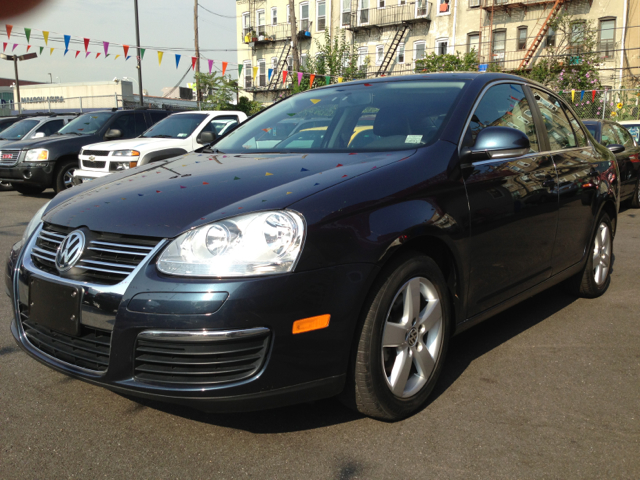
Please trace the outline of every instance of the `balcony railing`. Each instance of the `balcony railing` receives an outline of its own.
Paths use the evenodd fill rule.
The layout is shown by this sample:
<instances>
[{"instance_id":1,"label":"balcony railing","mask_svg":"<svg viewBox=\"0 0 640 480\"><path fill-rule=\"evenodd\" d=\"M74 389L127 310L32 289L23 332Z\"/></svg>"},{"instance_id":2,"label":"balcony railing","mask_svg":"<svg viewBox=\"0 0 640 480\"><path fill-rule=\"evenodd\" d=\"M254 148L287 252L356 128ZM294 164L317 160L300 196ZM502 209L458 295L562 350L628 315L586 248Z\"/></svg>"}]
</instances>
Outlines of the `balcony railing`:
<instances>
[{"instance_id":1,"label":"balcony railing","mask_svg":"<svg viewBox=\"0 0 640 480\"><path fill-rule=\"evenodd\" d=\"M246 44L250 43L261 44L287 40L291 38L291 25L286 23L271 25L264 25L256 27L245 27L242 32L241 37L242 42Z\"/></svg>"},{"instance_id":2,"label":"balcony railing","mask_svg":"<svg viewBox=\"0 0 640 480\"><path fill-rule=\"evenodd\" d=\"M431 12L432 2L428 2L424 0L416 0L416 2L408 3L401 5L391 5L380 8L358 9L350 13L346 12L342 12L342 25L353 31L356 31L373 27L377 27L407 23L411 23L431 20Z\"/></svg>"},{"instance_id":3,"label":"balcony railing","mask_svg":"<svg viewBox=\"0 0 640 480\"><path fill-rule=\"evenodd\" d=\"M481 0L481 7L486 10L506 10L534 5L554 4L556 0Z\"/></svg>"}]
</instances>

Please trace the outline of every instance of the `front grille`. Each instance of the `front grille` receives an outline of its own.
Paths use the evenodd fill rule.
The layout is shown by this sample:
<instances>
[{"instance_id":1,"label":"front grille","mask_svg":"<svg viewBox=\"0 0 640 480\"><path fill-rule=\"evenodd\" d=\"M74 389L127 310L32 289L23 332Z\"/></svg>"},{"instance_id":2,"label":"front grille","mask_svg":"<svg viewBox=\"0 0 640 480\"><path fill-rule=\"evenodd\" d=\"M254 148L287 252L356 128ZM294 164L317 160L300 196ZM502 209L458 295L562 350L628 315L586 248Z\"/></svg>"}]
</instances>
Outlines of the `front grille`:
<instances>
[{"instance_id":1,"label":"front grille","mask_svg":"<svg viewBox=\"0 0 640 480\"><path fill-rule=\"evenodd\" d=\"M96 156L108 156L109 152L109 151L89 150L83 150L82 153L82 155L91 156L91 155Z\"/></svg>"},{"instance_id":2,"label":"front grille","mask_svg":"<svg viewBox=\"0 0 640 480\"><path fill-rule=\"evenodd\" d=\"M134 374L137 380L160 385L187 385L202 386L234 382L248 378L257 373L264 363L270 338L268 330L247 338L232 339L226 338L202 341L169 341L138 337L136 346Z\"/></svg>"},{"instance_id":3,"label":"front grille","mask_svg":"<svg viewBox=\"0 0 640 480\"><path fill-rule=\"evenodd\" d=\"M100 161L82 160L83 167L88 168L103 169L106 165L106 161Z\"/></svg>"},{"instance_id":4,"label":"front grille","mask_svg":"<svg viewBox=\"0 0 640 480\"><path fill-rule=\"evenodd\" d=\"M145 259L157 244L158 240L137 238L121 235L107 234L85 231L87 243L80 259L74 268L65 273L65 277L93 283L112 285L122 281ZM31 252L31 257L35 265L42 270L52 274L59 275L55 265L55 259L58 248L64 239L73 229L49 225L45 225L41 231Z\"/></svg>"},{"instance_id":5,"label":"front grille","mask_svg":"<svg viewBox=\"0 0 640 480\"><path fill-rule=\"evenodd\" d=\"M17 162L20 154L20 150L2 150L0 153L0 166L14 166Z\"/></svg>"},{"instance_id":6,"label":"front grille","mask_svg":"<svg viewBox=\"0 0 640 480\"><path fill-rule=\"evenodd\" d=\"M21 323L28 341L37 349L57 359L69 364L98 372L105 372L108 368L111 338L111 332L81 325L80 335L77 337L59 333L30 321L26 305L20 304Z\"/></svg>"}]
</instances>

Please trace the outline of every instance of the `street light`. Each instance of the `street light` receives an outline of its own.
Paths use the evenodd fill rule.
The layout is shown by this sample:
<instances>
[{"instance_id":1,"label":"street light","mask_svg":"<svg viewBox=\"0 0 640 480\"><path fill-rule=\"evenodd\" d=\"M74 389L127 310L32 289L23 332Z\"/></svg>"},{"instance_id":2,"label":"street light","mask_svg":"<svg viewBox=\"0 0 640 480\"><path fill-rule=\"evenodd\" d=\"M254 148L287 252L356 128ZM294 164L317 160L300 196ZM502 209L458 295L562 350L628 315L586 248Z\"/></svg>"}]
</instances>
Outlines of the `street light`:
<instances>
[{"instance_id":1,"label":"street light","mask_svg":"<svg viewBox=\"0 0 640 480\"><path fill-rule=\"evenodd\" d=\"M22 109L21 103L19 86L19 82L18 69L17 64L18 60L23 61L35 58L37 58L37 54L33 53L22 55L8 55L1 53L0 58L6 60L14 62L15 78L16 90L18 105L19 114Z\"/></svg>"},{"instance_id":2,"label":"street light","mask_svg":"<svg viewBox=\"0 0 640 480\"><path fill-rule=\"evenodd\" d=\"M47 74L50 76L50 84L54 83L52 81L52 74L50 73Z\"/></svg>"}]
</instances>

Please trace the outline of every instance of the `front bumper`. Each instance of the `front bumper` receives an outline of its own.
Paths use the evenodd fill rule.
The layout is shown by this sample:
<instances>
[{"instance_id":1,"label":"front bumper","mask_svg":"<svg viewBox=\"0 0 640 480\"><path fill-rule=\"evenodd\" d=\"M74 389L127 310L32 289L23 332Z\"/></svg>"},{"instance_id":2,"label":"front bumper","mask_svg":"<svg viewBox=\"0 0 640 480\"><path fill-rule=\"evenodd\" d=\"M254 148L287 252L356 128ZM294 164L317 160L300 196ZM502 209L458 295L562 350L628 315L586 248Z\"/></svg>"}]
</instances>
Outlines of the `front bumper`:
<instances>
[{"instance_id":1,"label":"front bumper","mask_svg":"<svg viewBox=\"0 0 640 480\"><path fill-rule=\"evenodd\" d=\"M27 162L19 163L11 167L0 167L0 181L43 187L47 188L52 185L55 162Z\"/></svg>"},{"instance_id":2,"label":"front bumper","mask_svg":"<svg viewBox=\"0 0 640 480\"><path fill-rule=\"evenodd\" d=\"M6 279L14 310L11 332L19 346L37 360L63 373L129 395L182 404L209 411L238 411L267 408L333 396L342 390L350 357L353 336L362 303L375 267L368 264L355 264L278 276L229 280L180 279L159 274L151 256L126 280L114 286L81 285L84 297L80 321L82 325L111 329L111 343L108 367L104 373L89 371L54 358L37 348L27 339L20 316L20 306L29 296L29 286L31 278L43 278L43 274L21 253L30 249L17 244L9 256ZM252 377L236 382L201 386L185 385L161 386L138 379L134 372L136 344L139 334L150 330L191 331L247 330L259 327L270 330L270 348L263 365ZM134 296L146 292L228 292L228 297L215 313L206 315L189 313L156 314L131 311L130 302ZM329 328L295 335L291 334L293 321L327 313L331 315ZM58 278L56 282L65 283L69 281Z\"/></svg>"},{"instance_id":3,"label":"front bumper","mask_svg":"<svg viewBox=\"0 0 640 480\"><path fill-rule=\"evenodd\" d=\"M102 171L96 171L81 169L77 169L74 173L73 180L73 184L77 185L91 181L108 175L114 172Z\"/></svg>"}]
</instances>

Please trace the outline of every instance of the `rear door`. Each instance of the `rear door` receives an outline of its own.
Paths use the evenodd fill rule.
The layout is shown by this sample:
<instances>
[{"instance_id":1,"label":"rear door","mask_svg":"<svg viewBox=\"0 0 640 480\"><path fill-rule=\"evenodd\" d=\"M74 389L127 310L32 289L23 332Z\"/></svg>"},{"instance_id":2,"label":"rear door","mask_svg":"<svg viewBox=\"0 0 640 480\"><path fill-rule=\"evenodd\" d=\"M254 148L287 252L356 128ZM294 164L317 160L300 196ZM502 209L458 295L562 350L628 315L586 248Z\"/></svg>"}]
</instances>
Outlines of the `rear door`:
<instances>
[{"instance_id":1,"label":"rear door","mask_svg":"<svg viewBox=\"0 0 640 480\"><path fill-rule=\"evenodd\" d=\"M38 128L35 133L44 133L44 136L47 137L55 133L61 128L63 127L65 122L64 119L58 119L52 120L46 122L39 127Z\"/></svg>"},{"instance_id":2,"label":"rear door","mask_svg":"<svg viewBox=\"0 0 640 480\"><path fill-rule=\"evenodd\" d=\"M484 128L491 126L511 127L523 131L530 139L531 151L524 156L505 159L493 159L474 163L472 171L465 180L470 210L471 230L471 254L468 302L470 316L489 308L548 278L551 273L551 260L557 224L558 197L554 190L557 179L555 168L539 139L539 121L531 107L531 100L521 83L501 83L492 86L484 92L472 115L464 140L464 145L473 145L476 136Z\"/></svg>"},{"instance_id":3,"label":"rear door","mask_svg":"<svg viewBox=\"0 0 640 480\"><path fill-rule=\"evenodd\" d=\"M638 169L640 166L640 146L637 146L629 132L624 128L617 124L609 124L616 134L620 144L626 147L624 151L615 155L620 166L621 182L622 191L621 198L623 200L628 198L634 194L638 178Z\"/></svg>"}]
</instances>

